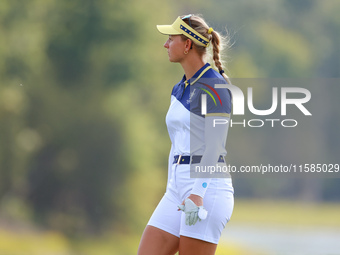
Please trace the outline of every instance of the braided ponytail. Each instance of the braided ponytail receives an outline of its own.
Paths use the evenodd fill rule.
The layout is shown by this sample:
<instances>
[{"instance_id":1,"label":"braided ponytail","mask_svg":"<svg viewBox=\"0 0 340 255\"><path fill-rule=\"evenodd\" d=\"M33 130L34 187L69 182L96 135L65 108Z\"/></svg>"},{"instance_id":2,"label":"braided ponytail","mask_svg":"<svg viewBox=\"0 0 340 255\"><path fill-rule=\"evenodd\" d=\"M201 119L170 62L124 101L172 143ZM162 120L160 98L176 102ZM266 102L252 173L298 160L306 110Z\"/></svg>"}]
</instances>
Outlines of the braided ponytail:
<instances>
[{"instance_id":1,"label":"braided ponytail","mask_svg":"<svg viewBox=\"0 0 340 255\"><path fill-rule=\"evenodd\" d=\"M214 31L211 32L212 37L211 41L213 53L213 55L212 57L215 64L220 73L229 84L230 84L230 82L229 78L225 73L223 69L223 65L220 58L220 52L223 48L222 49L221 37L218 32ZM225 40L227 45L229 42L229 40Z\"/></svg>"},{"instance_id":2,"label":"braided ponytail","mask_svg":"<svg viewBox=\"0 0 340 255\"><path fill-rule=\"evenodd\" d=\"M192 15L190 19L191 26L199 33L210 41L210 46L208 48L212 47L212 59L216 67L225 80L230 84L230 81L227 75L224 73L222 60L221 59L221 52L225 46L227 49L229 46L229 36L222 37L219 33L215 31L207 25L203 18L196 15ZM207 48L203 46L193 43L193 45L198 53L202 55L211 55L207 53ZM182 39L185 40L189 38L181 34ZM189 24L188 19L183 21Z\"/></svg>"}]
</instances>

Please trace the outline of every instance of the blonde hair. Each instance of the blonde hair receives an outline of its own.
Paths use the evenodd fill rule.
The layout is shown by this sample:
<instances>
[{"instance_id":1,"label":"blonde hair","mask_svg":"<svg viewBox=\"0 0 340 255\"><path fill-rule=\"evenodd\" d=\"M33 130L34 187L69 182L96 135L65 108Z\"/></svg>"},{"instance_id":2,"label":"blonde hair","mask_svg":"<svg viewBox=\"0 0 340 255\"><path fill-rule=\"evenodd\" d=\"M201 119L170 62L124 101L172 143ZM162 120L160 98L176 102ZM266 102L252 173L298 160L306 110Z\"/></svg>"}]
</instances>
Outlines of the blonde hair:
<instances>
[{"instance_id":1,"label":"blonde hair","mask_svg":"<svg viewBox=\"0 0 340 255\"><path fill-rule=\"evenodd\" d=\"M229 77L224 73L224 64L221 56L221 52L226 48L226 49L230 48L230 39L228 35L223 37L218 32L213 30L211 33L208 33L210 27L206 23L203 18L197 15L191 15L190 18L184 18L186 19L182 20L189 25L189 19L190 19L190 23L192 28L210 41L210 46L206 47L196 44L193 40L193 44L198 54L202 55L205 59L209 58L213 61L215 66L227 82L230 83ZM187 40L189 38L184 35L181 36L183 40ZM212 48L212 55L206 50ZM184 14L181 18L186 17Z\"/></svg>"}]
</instances>

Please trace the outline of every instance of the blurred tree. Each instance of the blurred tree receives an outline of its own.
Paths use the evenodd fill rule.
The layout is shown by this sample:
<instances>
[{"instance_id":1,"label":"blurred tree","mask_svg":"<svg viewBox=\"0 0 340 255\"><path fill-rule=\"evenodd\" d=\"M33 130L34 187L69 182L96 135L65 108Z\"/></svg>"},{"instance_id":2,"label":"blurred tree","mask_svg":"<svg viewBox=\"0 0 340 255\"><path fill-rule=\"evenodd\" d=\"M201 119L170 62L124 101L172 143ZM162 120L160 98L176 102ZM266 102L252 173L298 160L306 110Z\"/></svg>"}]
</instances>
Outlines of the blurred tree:
<instances>
[{"instance_id":1,"label":"blurred tree","mask_svg":"<svg viewBox=\"0 0 340 255\"><path fill-rule=\"evenodd\" d=\"M19 1L4 1L0 3L2 14L2 21L1 37L9 41L3 43L0 51L3 61L1 83L6 86L1 90L2 99L0 111L1 125L1 138L0 143L1 157L0 199L10 194L28 202L33 209L37 222L60 229L72 234L85 230L98 231L109 222L124 220L119 212L120 206L119 201L113 197L119 194L132 167L130 163L129 150L124 145L122 135L124 127L105 111L102 104L110 87L115 88L134 77L130 71L134 66L127 49L135 47L138 42L138 31L140 26L137 11L134 15L122 15L129 7L130 2L113 1L46 1L36 0L23 3ZM95 55L100 49L104 49L101 55ZM119 109L114 110L116 116Z\"/></svg>"},{"instance_id":2,"label":"blurred tree","mask_svg":"<svg viewBox=\"0 0 340 255\"><path fill-rule=\"evenodd\" d=\"M13 212L10 208L11 200L22 201L21 206L28 216L31 210L35 221L42 225L65 231L70 234L97 231L119 225L127 229L145 225L145 216L150 214L150 208L145 204L154 204L160 196L159 190L165 187L167 149L163 141L168 142L165 125L163 120L167 106L163 99L169 96L172 84L166 90L159 87L159 80L171 77L171 68L157 68L151 60L160 57L154 47L162 48L164 38L156 32L155 25L164 15L159 11L151 17L148 9L142 8L146 5L152 5L153 1L141 3L137 0L123 1L54 1L33 0L25 3L18 1L1 1L0 6L1 19L0 36L5 39L0 42L0 70L1 74L0 101L0 192L1 212ZM143 217L134 218L135 211L139 211ZM153 161L155 151L161 152ZM149 182L150 178L162 181L158 182ZM138 197L143 193L145 203ZM159 63L167 63L165 57ZM139 190L139 196L136 196L135 190Z\"/></svg>"}]
</instances>

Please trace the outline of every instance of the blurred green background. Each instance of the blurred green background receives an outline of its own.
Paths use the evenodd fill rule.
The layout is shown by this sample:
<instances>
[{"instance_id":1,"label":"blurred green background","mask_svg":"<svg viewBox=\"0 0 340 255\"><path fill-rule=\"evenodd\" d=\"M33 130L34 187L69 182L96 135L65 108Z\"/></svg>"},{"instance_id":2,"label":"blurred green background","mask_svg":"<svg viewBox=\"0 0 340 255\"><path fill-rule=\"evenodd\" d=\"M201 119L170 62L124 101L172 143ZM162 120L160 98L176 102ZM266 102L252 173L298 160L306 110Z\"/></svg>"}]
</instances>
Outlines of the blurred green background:
<instances>
[{"instance_id":1,"label":"blurred green background","mask_svg":"<svg viewBox=\"0 0 340 255\"><path fill-rule=\"evenodd\" d=\"M313 0L199 1L111 0L1 0L0 6L0 255L23 254L136 254L140 236L152 212L165 190L167 174L167 161L170 144L164 120L169 103L172 86L180 80L183 72L179 64L169 63L163 44L167 38L156 31L156 24L171 24L177 16L190 13L200 13L214 29L223 33L228 29L233 46L226 54L228 74L233 78L339 78L340 64L340 2L336 0L319 1ZM273 224L298 226L340 228L340 179L293 179L241 178L234 180L235 192L235 209L231 224ZM339 156L339 86L324 86L318 90L327 104L321 112L327 113L315 132L308 130L315 139L301 140L301 159L321 143L323 163L333 163ZM234 128L229 131L228 150L234 163L261 161L266 154L266 142L242 128ZM250 249L246 244L222 240L217 254L273 254L266 251ZM255 145L265 149L256 151L252 150ZM318 98L312 91L312 99Z\"/></svg>"}]
</instances>

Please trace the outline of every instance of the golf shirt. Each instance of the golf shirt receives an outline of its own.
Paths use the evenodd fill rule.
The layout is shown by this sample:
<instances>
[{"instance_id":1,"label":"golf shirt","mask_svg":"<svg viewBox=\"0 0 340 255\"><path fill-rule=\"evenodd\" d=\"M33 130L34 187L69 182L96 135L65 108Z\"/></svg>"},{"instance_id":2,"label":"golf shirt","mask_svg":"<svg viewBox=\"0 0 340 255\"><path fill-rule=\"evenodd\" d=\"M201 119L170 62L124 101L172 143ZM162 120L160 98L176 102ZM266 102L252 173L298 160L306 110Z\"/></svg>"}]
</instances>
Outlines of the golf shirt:
<instances>
[{"instance_id":1,"label":"golf shirt","mask_svg":"<svg viewBox=\"0 0 340 255\"><path fill-rule=\"evenodd\" d=\"M172 144L169 156L168 181L169 182L174 161L174 156L180 155L185 156L192 156L197 155L202 157L199 164L203 167L216 165L220 156L225 157L227 153L226 148L226 142L229 124L231 109L231 96L230 91L226 88L216 88L215 84L227 84L227 81L207 63L195 73L193 77L188 80L183 76L182 80L173 87L170 106L166 116L166 122L168 131ZM196 178L191 193L203 197L209 185L211 178ZM216 120L220 123L225 124L216 124ZM201 109L205 107L205 112Z\"/></svg>"}]
</instances>

